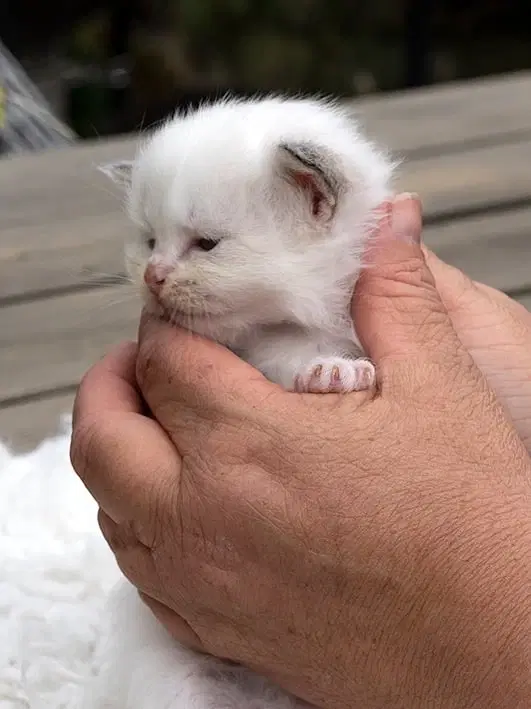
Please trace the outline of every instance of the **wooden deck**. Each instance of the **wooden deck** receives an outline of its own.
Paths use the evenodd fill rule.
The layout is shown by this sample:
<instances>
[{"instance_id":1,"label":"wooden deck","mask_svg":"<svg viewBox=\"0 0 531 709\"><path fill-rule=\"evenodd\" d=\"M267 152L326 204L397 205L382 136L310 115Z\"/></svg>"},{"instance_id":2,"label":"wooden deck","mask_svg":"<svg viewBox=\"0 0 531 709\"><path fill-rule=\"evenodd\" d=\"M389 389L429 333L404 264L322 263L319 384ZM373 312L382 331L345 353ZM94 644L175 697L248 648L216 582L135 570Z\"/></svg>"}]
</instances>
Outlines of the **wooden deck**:
<instances>
[{"instance_id":1,"label":"wooden deck","mask_svg":"<svg viewBox=\"0 0 531 709\"><path fill-rule=\"evenodd\" d=\"M58 415L70 409L77 383L88 367L119 339L135 336L139 304L129 288L118 284L115 275L123 272L122 241L129 227L117 195L110 192L104 177L95 173L94 166L103 161L132 155L135 140L130 138L86 144L37 155L0 160L0 438L8 439L18 448L27 448L56 430ZM425 207L427 227L425 238L442 258L461 267L473 277L502 289L531 308L531 72L468 83L363 100L352 104L369 132L405 159L398 187L421 193Z\"/></svg>"}]
</instances>

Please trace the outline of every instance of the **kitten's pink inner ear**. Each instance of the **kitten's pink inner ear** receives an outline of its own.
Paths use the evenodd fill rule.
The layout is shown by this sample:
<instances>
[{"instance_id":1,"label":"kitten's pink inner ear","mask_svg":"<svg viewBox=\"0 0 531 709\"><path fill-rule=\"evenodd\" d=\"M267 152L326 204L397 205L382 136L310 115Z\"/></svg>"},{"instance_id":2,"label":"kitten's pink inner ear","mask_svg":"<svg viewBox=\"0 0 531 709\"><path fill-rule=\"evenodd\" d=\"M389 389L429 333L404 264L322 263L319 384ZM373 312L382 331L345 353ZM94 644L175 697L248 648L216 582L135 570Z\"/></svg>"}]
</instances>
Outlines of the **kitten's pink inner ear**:
<instances>
[{"instance_id":1,"label":"kitten's pink inner ear","mask_svg":"<svg viewBox=\"0 0 531 709\"><path fill-rule=\"evenodd\" d=\"M305 192L308 194L310 200L312 215L317 218L323 215L326 198L319 186L313 174L309 172L295 171L291 171L291 177L294 183Z\"/></svg>"}]
</instances>

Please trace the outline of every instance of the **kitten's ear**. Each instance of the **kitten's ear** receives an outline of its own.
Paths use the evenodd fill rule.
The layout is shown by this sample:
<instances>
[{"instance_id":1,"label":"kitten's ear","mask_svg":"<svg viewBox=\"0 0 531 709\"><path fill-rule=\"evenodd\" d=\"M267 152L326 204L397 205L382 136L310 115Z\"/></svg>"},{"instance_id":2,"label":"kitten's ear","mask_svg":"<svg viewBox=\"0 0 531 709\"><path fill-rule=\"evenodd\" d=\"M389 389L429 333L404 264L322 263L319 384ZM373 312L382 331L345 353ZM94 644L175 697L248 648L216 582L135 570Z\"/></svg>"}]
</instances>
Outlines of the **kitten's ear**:
<instances>
[{"instance_id":1,"label":"kitten's ear","mask_svg":"<svg viewBox=\"0 0 531 709\"><path fill-rule=\"evenodd\" d=\"M115 183L125 188L129 188L131 185L131 178L133 165L133 161L123 160L98 166L98 169Z\"/></svg>"},{"instance_id":2,"label":"kitten's ear","mask_svg":"<svg viewBox=\"0 0 531 709\"><path fill-rule=\"evenodd\" d=\"M333 217L343 183L336 165L325 151L311 144L291 142L278 145L276 160L279 174L306 197L312 217L318 221L325 223Z\"/></svg>"}]
</instances>

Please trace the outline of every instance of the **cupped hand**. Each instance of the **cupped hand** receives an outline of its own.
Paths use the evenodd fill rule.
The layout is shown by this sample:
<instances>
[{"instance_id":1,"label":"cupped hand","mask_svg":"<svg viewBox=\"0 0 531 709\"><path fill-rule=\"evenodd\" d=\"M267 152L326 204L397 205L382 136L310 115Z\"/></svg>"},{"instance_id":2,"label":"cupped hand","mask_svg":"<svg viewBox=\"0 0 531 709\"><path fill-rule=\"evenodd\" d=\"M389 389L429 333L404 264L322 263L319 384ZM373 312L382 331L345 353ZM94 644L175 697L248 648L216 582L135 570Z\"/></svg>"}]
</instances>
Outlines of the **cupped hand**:
<instances>
[{"instance_id":1,"label":"cupped hand","mask_svg":"<svg viewBox=\"0 0 531 709\"><path fill-rule=\"evenodd\" d=\"M102 508L100 523L123 572L141 591L148 605L175 637L195 647L252 667L306 700L331 709L518 708L531 705L531 588L531 467L529 456L508 416L456 332L419 247L420 215L415 201L401 199L393 206L392 221L384 220L372 257L373 266L361 278L355 301L356 328L378 371L379 391L346 396L297 394L283 391L225 349L163 323L143 320L138 350L132 344L96 366L83 381L76 403L72 456L74 466ZM154 416L145 413L143 398Z\"/></svg>"}]
</instances>

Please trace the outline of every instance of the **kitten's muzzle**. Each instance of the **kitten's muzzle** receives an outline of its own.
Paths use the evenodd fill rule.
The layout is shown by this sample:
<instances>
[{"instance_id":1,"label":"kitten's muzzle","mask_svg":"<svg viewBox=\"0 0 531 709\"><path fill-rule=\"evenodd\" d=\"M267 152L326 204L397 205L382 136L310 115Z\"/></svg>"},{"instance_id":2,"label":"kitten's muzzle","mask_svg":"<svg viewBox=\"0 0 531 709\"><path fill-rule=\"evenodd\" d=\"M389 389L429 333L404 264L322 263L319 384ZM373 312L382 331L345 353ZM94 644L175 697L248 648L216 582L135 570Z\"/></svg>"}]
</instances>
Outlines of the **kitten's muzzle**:
<instances>
[{"instance_id":1,"label":"kitten's muzzle","mask_svg":"<svg viewBox=\"0 0 531 709\"><path fill-rule=\"evenodd\" d=\"M168 277L172 271L171 267L164 264L160 264L149 263L146 267L144 274L144 280L151 293L158 297Z\"/></svg>"}]
</instances>

